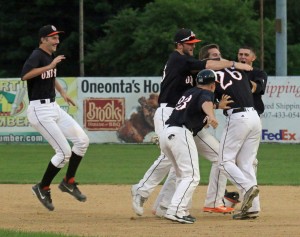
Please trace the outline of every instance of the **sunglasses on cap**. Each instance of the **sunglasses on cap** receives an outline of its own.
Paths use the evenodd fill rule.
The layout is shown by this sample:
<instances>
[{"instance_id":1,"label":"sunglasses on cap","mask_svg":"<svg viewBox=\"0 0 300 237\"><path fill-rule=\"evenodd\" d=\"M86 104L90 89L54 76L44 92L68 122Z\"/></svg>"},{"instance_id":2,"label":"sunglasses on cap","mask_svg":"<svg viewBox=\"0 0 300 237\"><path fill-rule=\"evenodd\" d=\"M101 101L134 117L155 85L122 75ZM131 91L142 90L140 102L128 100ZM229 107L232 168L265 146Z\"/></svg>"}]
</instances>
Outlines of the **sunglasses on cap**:
<instances>
[{"instance_id":1,"label":"sunglasses on cap","mask_svg":"<svg viewBox=\"0 0 300 237\"><path fill-rule=\"evenodd\" d=\"M188 41L193 40L196 38L195 34L192 33L191 36L189 36L185 38L180 40L180 42Z\"/></svg>"}]
</instances>

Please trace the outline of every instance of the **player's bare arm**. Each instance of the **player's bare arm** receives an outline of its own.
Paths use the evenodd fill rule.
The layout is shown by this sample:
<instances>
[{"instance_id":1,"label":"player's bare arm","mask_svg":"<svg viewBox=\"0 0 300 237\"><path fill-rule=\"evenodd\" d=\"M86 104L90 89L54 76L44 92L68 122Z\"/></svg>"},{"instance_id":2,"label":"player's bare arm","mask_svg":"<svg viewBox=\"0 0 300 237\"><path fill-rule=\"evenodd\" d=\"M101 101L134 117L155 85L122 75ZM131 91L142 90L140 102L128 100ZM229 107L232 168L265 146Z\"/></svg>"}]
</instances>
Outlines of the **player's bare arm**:
<instances>
[{"instance_id":1,"label":"player's bare arm","mask_svg":"<svg viewBox=\"0 0 300 237\"><path fill-rule=\"evenodd\" d=\"M49 65L43 67L37 68L32 69L32 70L25 74L22 78L22 80L28 80L38 76L47 71L52 69L56 67L57 64L61 62L61 61L65 59L65 57L64 55L60 55L55 58L54 59Z\"/></svg>"},{"instance_id":2,"label":"player's bare arm","mask_svg":"<svg viewBox=\"0 0 300 237\"><path fill-rule=\"evenodd\" d=\"M56 89L64 99L69 105L72 104L70 105L76 106L75 102L73 101L71 97L68 96L66 92L57 80L55 82L55 87Z\"/></svg>"},{"instance_id":3,"label":"player's bare arm","mask_svg":"<svg viewBox=\"0 0 300 237\"><path fill-rule=\"evenodd\" d=\"M253 70L253 67L247 64L245 64L237 62L225 60L215 61L217 60L207 60L206 64L206 68L209 69L216 70L220 70L220 69L233 67L240 70L244 70L249 71Z\"/></svg>"},{"instance_id":4,"label":"player's bare arm","mask_svg":"<svg viewBox=\"0 0 300 237\"><path fill-rule=\"evenodd\" d=\"M207 114L208 118L208 120L207 124L211 125L214 129L215 128L218 126L218 122L216 118L215 117L214 111L213 108L213 103L208 101L207 101L203 103L202 106L203 111Z\"/></svg>"}]
</instances>

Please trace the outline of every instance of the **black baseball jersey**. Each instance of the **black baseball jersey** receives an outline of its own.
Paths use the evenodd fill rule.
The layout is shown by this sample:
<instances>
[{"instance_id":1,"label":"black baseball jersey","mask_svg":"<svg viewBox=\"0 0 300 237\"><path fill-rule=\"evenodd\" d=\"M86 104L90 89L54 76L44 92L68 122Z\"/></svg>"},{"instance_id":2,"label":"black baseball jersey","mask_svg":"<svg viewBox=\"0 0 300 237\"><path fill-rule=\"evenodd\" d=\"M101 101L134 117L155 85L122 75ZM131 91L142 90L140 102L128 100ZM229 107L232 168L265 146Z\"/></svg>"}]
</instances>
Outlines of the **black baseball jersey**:
<instances>
[{"instance_id":1,"label":"black baseball jersey","mask_svg":"<svg viewBox=\"0 0 300 237\"><path fill-rule=\"evenodd\" d=\"M171 126L180 126L185 125L191 132L192 130L194 137L207 123L206 114L202 108L202 104L207 101L214 102L214 96L213 92L195 87L186 91L183 95L179 100L170 117L165 123Z\"/></svg>"},{"instance_id":2,"label":"black baseball jersey","mask_svg":"<svg viewBox=\"0 0 300 237\"><path fill-rule=\"evenodd\" d=\"M29 100L47 99L51 98L55 98L55 84L56 72L56 68L47 71L40 75L31 79L27 80L28 94ZM54 57L53 55L50 55L41 49L37 47L32 53L26 61L23 67L21 74L21 78L27 73L33 69L43 67L49 65L53 61Z\"/></svg>"},{"instance_id":3,"label":"black baseball jersey","mask_svg":"<svg viewBox=\"0 0 300 237\"><path fill-rule=\"evenodd\" d=\"M234 102L228 105L232 108L249 107L254 107L253 97L252 95L250 83L247 76L244 71L237 70L237 69L226 68L224 69L215 71L217 75L217 80L215 94L216 98L220 101L223 94L229 95Z\"/></svg>"},{"instance_id":4,"label":"black baseball jersey","mask_svg":"<svg viewBox=\"0 0 300 237\"><path fill-rule=\"evenodd\" d=\"M257 68L253 68L253 70L251 71L245 71L248 77L248 79L256 83L257 85L256 91L253 94L254 103L254 107L257 111L259 115L263 113L265 108L264 104L262 100L262 96L265 92L265 90L267 82L267 73Z\"/></svg>"},{"instance_id":5,"label":"black baseball jersey","mask_svg":"<svg viewBox=\"0 0 300 237\"><path fill-rule=\"evenodd\" d=\"M188 55L182 55L176 50L171 53L167 62L164 69L161 85L161 89L160 94L158 100L159 104L164 103L168 103L170 107L175 107L176 104L185 91L195 86L195 81L192 72L195 73L206 68L206 61L200 61Z\"/></svg>"}]
</instances>

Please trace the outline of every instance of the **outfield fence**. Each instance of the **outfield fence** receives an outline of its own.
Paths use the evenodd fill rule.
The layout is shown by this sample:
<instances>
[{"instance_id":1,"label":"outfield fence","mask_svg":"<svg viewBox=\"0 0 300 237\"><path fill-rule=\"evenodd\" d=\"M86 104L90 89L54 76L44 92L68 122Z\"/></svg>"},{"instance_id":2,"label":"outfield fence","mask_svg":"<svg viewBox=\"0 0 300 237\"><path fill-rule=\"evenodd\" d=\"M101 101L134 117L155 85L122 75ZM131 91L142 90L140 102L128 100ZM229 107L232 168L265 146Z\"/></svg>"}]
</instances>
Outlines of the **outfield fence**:
<instances>
[{"instance_id":1,"label":"outfield fence","mask_svg":"<svg viewBox=\"0 0 300 237\"><path fill-rule=\"evenodd\" d=\"M58 93L55 101L65 110L78 121L81 126L85 129L90 139L91 143L141 143L150 142L154 134L153 115L157 105L156 101L160 88L160 77L61 77L57 78L70 96L78 102L76 107L68 105ZM300 77L273 77L269 76L267 85L266 92L263 98L266 108L261 117L263 130L262 128L261 142L296 143L300 143L300 128L299 124L300 116ZM17 78L2 78L0 81L0 143L29 143L46 142L30 125L27 118L26 113L28 102L26 83ZM220 110L216 110L216 114L220 124L216 130L210 129L213 134L218 138L220 138L225 121L225 117Z\"/></svg>"}]
</instances>

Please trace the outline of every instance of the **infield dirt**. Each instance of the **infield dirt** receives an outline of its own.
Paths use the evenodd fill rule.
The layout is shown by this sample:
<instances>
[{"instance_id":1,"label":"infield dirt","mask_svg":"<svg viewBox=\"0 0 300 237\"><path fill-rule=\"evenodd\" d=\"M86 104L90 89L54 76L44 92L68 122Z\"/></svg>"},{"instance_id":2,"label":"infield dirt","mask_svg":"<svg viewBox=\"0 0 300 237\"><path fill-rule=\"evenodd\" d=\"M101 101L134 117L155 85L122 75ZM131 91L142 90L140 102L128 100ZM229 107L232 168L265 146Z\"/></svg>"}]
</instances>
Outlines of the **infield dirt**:
<instances>
[{"instance_id":1,"label":"infield dirt","mask_svg":"<svg viewBox=\"0 0 300 237\"><path fill-rule=\"evenodd\" d=\"M19 230L29 232L51 232L71 235L101 237L107 236L112 237L126 236L131 237L197 237L202 236L247 237L253 236L257 237L290 236L300 236L300 187L288 186L260 186L260 194L262 211L260 217L254 220L233 220L231 215L202 213L202 209L207 186L198 186L194 195L191 214L197 218L196 224L180 224L164 219L157 218L151 214L151 208L161 186L159 186L145 204L143 217L137 217L132 210L131 203L130 185L81 185L80 190L89 197L86 203L80 203L69 195L60 191L57 184L52 185L52 198L55 209L52 213L43 207L31 191L31 185L18 185L2 184L0 187L1 193L0 228ZM229 186L229 191L235 190L233 186Z\"/></svg>"}]
</instances>

